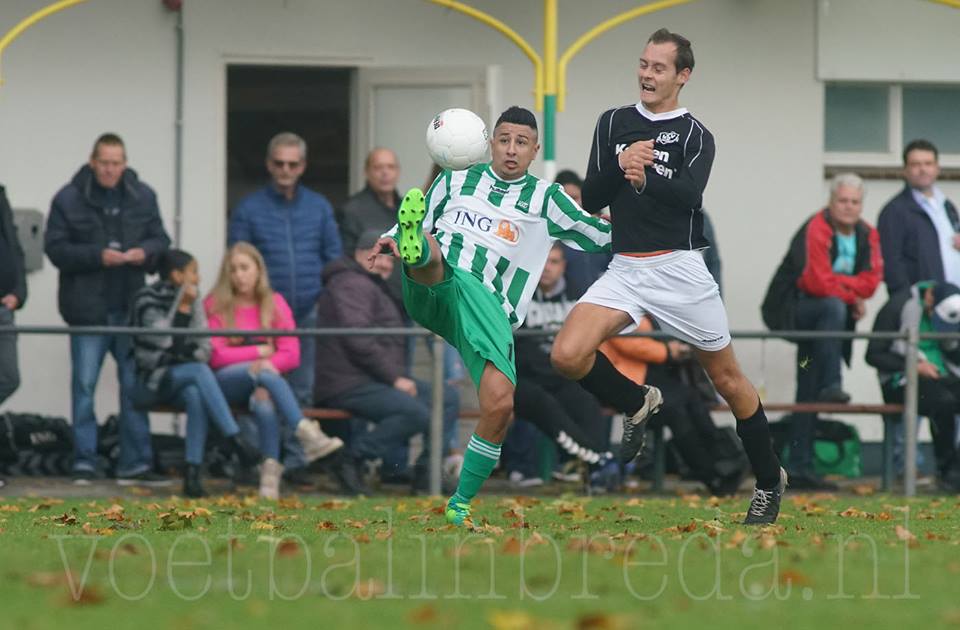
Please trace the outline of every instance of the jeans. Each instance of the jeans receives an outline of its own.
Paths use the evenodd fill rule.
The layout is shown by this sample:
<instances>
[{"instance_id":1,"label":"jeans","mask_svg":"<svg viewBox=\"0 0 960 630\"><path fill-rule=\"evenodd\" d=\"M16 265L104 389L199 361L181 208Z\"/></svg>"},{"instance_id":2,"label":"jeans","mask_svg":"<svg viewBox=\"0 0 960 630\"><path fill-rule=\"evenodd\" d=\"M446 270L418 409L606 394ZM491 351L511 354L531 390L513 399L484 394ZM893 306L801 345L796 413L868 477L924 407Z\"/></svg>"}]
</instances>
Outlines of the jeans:
<instances>
[{"instance_id":1,"label":"jeans","mask_svg":"<svg viewBox=\"0 0 960 630\"><path fill-rule=\"evenodd\" d=\"M354 435L350 444L351 453L362 459L381 459L399 445L405 445L411 436L421 433L424 437L424 448L417 465L425 465L428 458L432 391L431 383L413 378L417 386L417 396L413 397L386 384L373 382L358 387L325 400L325 405L346 410L355 415L367 419L376 424L375 430ZM444 427L455 426L459 413L459 398L450 386L444 386Z\"/></svg>"},{"instance_id":2,"label":"jeans","mask_svg":"<svg viewBox=\"0 0 960 630\"><path fill-rule=\"evenodd\" d=\"M71 389L72 419L74 435L74 471L89 471L97 469L97 421L94 409L94 396L104 358L109 351L117 362L117 375L120 387L120 419L119 424L120 454L116 472L118 476L136 475L151 469L153 465L153 456L148 415L134 407L131 397L136 383L135 368L132 355L132 342L128 335L71 335L70 341L71 359ZM127 323L127 314L119 311L108 312L106 325L121 326Z\"/></svg>"},{"instance_id":3,"label":"jeans","mask_svg":"<svg viewBox=\"0 0 960 630\"><path fill-rule=\"evenodd\" d=\"M939 473L943 474L952 467L960 465L956 443L956 427L955 416L960 410L960 379L952 376L943 376L936 380L921 375L918 379L918 415L929 417L937 469ZM905 397L905 388L895 387L888 384L882 387L884 402L903 404ZM904 423L901 423L897 433L904 434ZM918 457L918 469L921 464Z\"/></svg>"},{"instance_id":4,"label":"jeans","mask_svg":"<svg viewBox=\"0 0 960 630\"><path fill-rule=\"evenodd\" d=\"M227 366L216 371L216 379L225 397L233 405L247 405L257 421L261 452L265 457L279 459L281 428L286 427L292 435L303 415L290 384L280 374L262 369L257 375L250 372L251 363L246 362ZM266 389L270 395L268 400L256 400L253 396L254 390L259 387Z\"/></svg>"},{"instance_id":5,"label":"jeans","mask_svg":"<svg viewBox=\"0 0 960 630\"><path fill-rule=\"evenodd\" d=\"M302 406L308 406L312 403L313 397L316 354L316 338L311 336L303 336L299 338L300 344L300 364L287 376L296 398ZM309 312L296 320L296 328L315 328L317 324L317 309L315 305Z\"/></svg>"},{"instance_id":6,"label":"jeans","mask_svg":"<svg viewBox=\"0 0 960 630\"><path fill-rule=\"evenodd\" d=\"M823 390L830 388L840 388L842 384L841 368L843 340L836 338L832 339L801 340L797 345L797 371L796 402L816 402ZM842 331L846 329L847 305L837 297L818 298L802 295L798 299L796 311L796 325L798 330L829 331ZM792 474L813 475L813 447L817 414L796 414L791 418L789 439L790 453L786 468Z\"/></svg>"},{"instance_id":7,"label":"jeans","mask_svg":"<svg viewBox=\"0 0 960 630\"><path fill-rule=\"evenodd\" d=\"M17 390L20 384L20 376L18 366L17 343L17 336L13 333L1 333L0 338L0 405ZM0 305L0 327L15 325L14 312Z\"/></svg>"},{"instance_id":8,"label":"jeans","mask_svg":"<svg viewBox=\"0 0 960 630\"><path fill-rule=\"evenodd\" d=\"M237 434L239 429L214 375L208 365L194 362L176 365L169 367L163 378L157 391L151 391L139 382L135 388L134 401L141 408L163 403L171 404L186 411L187 416L185 458L188 464L199 465L203 463L208 427L211 421L223 435L229 437Z\"/></svg>"}]
</instances>

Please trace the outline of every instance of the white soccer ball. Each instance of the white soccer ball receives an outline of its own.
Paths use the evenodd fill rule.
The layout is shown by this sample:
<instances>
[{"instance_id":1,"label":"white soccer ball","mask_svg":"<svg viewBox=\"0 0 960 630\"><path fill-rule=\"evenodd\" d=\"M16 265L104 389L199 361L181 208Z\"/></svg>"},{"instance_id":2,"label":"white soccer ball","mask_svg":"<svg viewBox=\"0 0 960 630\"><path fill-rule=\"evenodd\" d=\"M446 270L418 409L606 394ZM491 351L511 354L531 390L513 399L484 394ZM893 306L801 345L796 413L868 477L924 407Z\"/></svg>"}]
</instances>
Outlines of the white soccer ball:
<instances>
[{"instance_id":1,"label":"white soccer ball","mask_svg":"<svg viewBox=\"0 0 960 630\"><path fill-rule=\"evenodd\" d=\"M462 170L486 160L489 141L486 126L482 119L470 110L457 108L451 108L443 111L431 120L426 131L426 143L428 152L435 163L448 170Z\"/></svg>"}]
</instances>

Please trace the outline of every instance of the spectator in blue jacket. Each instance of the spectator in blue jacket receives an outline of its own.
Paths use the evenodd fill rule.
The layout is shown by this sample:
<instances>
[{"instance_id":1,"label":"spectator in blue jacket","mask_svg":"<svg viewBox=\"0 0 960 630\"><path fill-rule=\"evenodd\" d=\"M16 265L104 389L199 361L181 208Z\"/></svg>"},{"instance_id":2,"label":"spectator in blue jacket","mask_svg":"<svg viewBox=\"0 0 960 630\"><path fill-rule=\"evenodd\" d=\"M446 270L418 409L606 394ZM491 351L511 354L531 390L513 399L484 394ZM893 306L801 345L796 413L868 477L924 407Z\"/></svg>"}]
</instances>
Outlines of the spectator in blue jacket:
<instances>
[{"instance_id":1,"label":"spectator in blue jacket","mask_svg":"<svg viewBox=\"0 0 960 630\"><path fill-rule=\"evenodd\" d=\"M89 160L54 197L46 227L45 252L59 272L58 304L61 316L69 326L126 325L133 296L145 283L146 273L155 271L157 259L169 246L170 240L163 227L154 191L128 166L124 143L119 136L107 132L96 140ZM74 451L73 475L75 484L84 485L104 475L98 466L97 443L97 423L94 408L94 394L105 355L110 352L116 361L120 392L120 454L116 472L120 485L162 485L170 482L154 474L148 415L134 408L132 397L136 378L130 337L123 335L99 335L75 334L70 337L72 382L71 393Z\"/></svg>"},{"instance_id":2,"label":"spectator in blue jacket","mask_svg":"<svg viewBox=\"0 0 960 630\"><path fill-rule=\"evenodd\" d=\"M913 140L905 148L903 153L905 188L885 205L879 216L878 225L884 264L884 278L890 296L919 282L926 281L947 282L960 286L960 218L956 207L936 185L940 170L938 162L938 149L928 140Z\"/></svg>"},{"instance_id":3,"label":"spectator in blue jacket","mask_svg":"<svg viewBox=\"0 0 960 630\"><path fill-rule=\"evenodd\" d=\"M317 301L323 289L322 271L326 265L342 256L342 245L332 206L325 196L298 183L306 168L307 143L295 133L283 132L274 136L267 145L266 167L271 179L268 185L242 199L233 210L228 227L228 246L240 241L249 242L261 252L265 261L271 284L284 298L292 310L297 328L312 328L317 326ZM313 337L303 337L301 341L301 364L288 377L300 404L308 407L312 402L316 345ZM288 472L302 468L305 464L299 444L292 434L286 437L284 445L287 454L283 463Z\"/></svg>"}]
</instances>

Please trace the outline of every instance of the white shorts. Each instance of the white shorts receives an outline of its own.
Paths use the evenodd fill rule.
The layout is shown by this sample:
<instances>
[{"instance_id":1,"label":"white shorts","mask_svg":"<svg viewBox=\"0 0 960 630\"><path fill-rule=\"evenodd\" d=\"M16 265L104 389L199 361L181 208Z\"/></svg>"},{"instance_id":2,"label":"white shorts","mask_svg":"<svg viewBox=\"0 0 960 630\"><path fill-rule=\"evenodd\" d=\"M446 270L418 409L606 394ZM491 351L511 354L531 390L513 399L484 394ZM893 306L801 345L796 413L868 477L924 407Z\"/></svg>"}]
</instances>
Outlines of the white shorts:
<instances>
[{"instance_id":1,"label":"white shorts","mask_svg":"<svg viewBox=\"0 0 960 630\"><path fill-rule=\"evenodd\" d=\"M721 350L731 342L726 312L716 283L707 269L700 251L678 250L669 253L643 258L615 255L607 271L584 294L580 302L594 304L626 312L638 326L644 315L651 315L663 331L702 350L711 351Z\"/></svg>"}]
</instances>

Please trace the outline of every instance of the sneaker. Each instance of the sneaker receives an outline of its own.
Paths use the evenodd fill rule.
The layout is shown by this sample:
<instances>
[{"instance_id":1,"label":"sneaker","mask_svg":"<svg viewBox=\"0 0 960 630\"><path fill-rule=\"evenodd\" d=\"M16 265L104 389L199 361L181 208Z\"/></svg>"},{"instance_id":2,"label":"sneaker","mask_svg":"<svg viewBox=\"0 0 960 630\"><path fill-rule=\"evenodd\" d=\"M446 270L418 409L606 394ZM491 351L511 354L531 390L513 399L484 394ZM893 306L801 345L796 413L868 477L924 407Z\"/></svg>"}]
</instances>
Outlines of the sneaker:
<instances>
[{"instance_id":1,"label":"sneaker","mask_svg":"<svg viewBox=\"0 0 960 630\"><path fill-rule=\"evenodd\" d=\"M296 428L295 435L303 447L305 458L308 463L328 456L343 447L344 443L340 438L327 436L313 420L301 419Z\"/></svg>"},{"instance_id":2,"label":"sneaker","mask_svg":"<svg viewBox=\"0 0 960 630\"><path fill-rule=\"evenodd\" d=\"M263 498L273 500L279 499L281 478L284 468L276 459L268 458L261 463L260 472L259 495Z\"/></svg>"},{"instance_id":3,"label":"sneaker","mask_svg":"<svg viewBox=\"0 0 960 630\"><path fill-rule=\"evenodd\" d=\"M521 472L516 470L509 473L508 478L511 486L519 488L528 488L542 486L544 483L543 479L537 476L527 477Z\"/></svg>"},{"instance_id":4,"label":"sneaker","mask_svg":"<svg viewBox=\"0 0 960 630\"><path fill-rule=\"evenodd\" d=\"M167 477L158 474L152 471L148 470L137 474L121 476L116 479L117 485L124 486L136 486L159 487L164 487L172 485L173 481Z\"/></svg>"},{"instance_id":5,"label":"sneaker","mask_svg":"<svg viewBox=\"0 0 960 630\"><path fill-rule=\"evenodd\" d=\"M756 488L744 521L742 525L764 525L776 523L779 513L781 499L788 482L788 476L785 470L781 466L780 473L780 482L773 489L767 490Z\"/></svg>"},{"instance_id":6,"label":"sneaker","mask_svg":"<svg viewBox=\"0 0 960 630\"><path fill-rule=\"evenodd\" d=\"M412 188L405 195L397 212L397 222L399 227L398 236L398 244L402 261L410 266L419 263L423 254L422 247L423 239L422 222L426 214L426 208L422 191L416 188Z\"/></svg>"},{"instance_id":7,"label":"sneaker","mask_svg":"<svg viewBox=\"0 0 960 630\"><path fill-rule=\"evenodd\" d=\"M78 470L74 470L71 474L73 484L79 486L90 486L95 481L104 479L105 477L103 473L97 470L91 470L82 469Z\"/></svg>"},{"instance_id":8,"label":"sneaker","mask_svg":"<svg viewBox=\"0 0 960 630\"><path fill-rule=\"evenodd\" d=\"M658 388L651 386L642 386L646 389L644 405L632 417L628 418L624 415L620 453L621 463L625 464L634 460L643 449L646 437L646 428L649 418L660 410L663 402L662 394Z\"/></svg>"},{"instance_id":9,"label":"sneaker","mask_svg":"<svg viewBox=\"0 0 960 630\"><path fill-rule=\"evenodd\" d=\"M447 523L458 526L466 524L470 525L471 508L469 503L454 501L454 498L451 498L446 506L445 515Z\"/></svg>"},{"instance_id":10,"label":"sneaker","mask_svg":"<svg viewBox=\"0 0 960 630\"><path fill-rule=\"evenodd\" d=\"M330 471L339 484L343 494L348 496L371 495L371 491L363 479L363 462L348 453L344 452L335 456L335 461L331 462Z\"/></svg>"}]
</instances>

